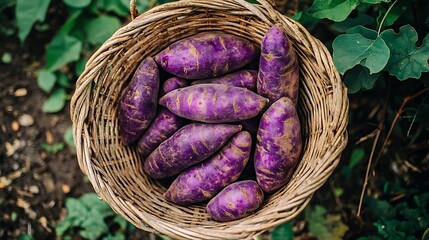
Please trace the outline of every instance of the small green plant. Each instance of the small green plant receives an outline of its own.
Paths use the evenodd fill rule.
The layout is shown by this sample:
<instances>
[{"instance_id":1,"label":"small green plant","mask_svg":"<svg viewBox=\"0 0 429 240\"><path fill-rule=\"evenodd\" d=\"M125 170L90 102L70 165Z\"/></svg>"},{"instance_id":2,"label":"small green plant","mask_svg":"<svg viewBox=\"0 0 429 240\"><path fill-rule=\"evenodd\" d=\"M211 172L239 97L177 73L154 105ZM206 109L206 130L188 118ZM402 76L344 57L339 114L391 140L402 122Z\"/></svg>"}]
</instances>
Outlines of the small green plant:
<instances>
[{"instance_id":1,"label":"small green plant","mask_svg":"<svg viewBox=\"0 0 429 240\"><path fill-rule=\"evenodd\" d=\"M66 207L68 214L55 228L57 236L63 237L65 239L71 239L73 233L79 233L79 235L85 239L96 240L96 239L111 240L120 240L125 239L126 233L134 230L133 226L120 216L115 214L108 204L100 200L95 193L87 193L78 199L72 198L68 198L66 201Z\"/></svg>"},{"instance_id":2,"label":"small green plant","mask_svg":"<svg viewBox=\"0 0 429 240\"><path fill-rule=\"evenodd\" d=\"M326 208L318 205L313 206L315 207L310 206L305 209L305 217L308 223L309 231L312 236L316 237L321 240L326 239L343 239L345 233L348 231L349 227L342 222L340 215L328 214Z\"/></svg>"},{"instance_id":3,"label":"small green plant","mask_svg":"<svg viewBox=\"0 0 429 240\"><path fill-rule=\"evenodd\" d=\"M415 189L408 189L400 188L397 184L393 184L394 188L387 186L386 191L394 190L403 193L405 197L393 203L385 200L368 197L366 200L366 204L370 212L374 218L373 227L373 232L369 236L361 237L360 240L375 239L390 239L394 240L407 239L411 240L424 239L424 234L429 228L429 213L428 209L429 203L429 193L427 192L422 193Z\"/></svg>"},{"instance_id":4,"label":"small green plant","mask_svg":"<svg viewBox=\"0 0 429 240\"><path fill-rule=\"evenodd\" d=\"M271 234L271 239L274 240L292 240L294 235L291 222L287 222L285 223L280 225L275 228Z\"/></svg>"}]
</instances>

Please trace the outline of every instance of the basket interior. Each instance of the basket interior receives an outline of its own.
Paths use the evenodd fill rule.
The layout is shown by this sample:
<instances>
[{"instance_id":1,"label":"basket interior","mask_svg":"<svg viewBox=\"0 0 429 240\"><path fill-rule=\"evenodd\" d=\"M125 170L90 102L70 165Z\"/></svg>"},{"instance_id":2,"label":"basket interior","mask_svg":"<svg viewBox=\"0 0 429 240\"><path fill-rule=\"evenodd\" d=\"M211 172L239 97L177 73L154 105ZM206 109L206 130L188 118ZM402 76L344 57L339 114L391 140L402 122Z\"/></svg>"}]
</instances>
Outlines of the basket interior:
<instances>
[{"instance_id":1,"label":"basket interior","mask_svg":"<svg viewBox=\"0 0 429 240\"><path fill-rule=\"evenodd\" d=\"M231 222L221 223L210 220L202 204L183 207L166 202L163 195L166 189L163 185L147 176L143 170L143 160L139 155L135 146L127 147L121 143L119 132L117 108L120 96L141 60L149 56L153 56L175 41L205 31L221 31L244 37L259 46L264 34L274 22L267 23L247 9L228 5L228 1L222 5L215 1L211 7L200 6L200 2L196 1L193 5L170 4L152 10L140 16L122 28L111 37L88 62L85 70L78 82L78 87L72 102L72 113L76 130L75 137L79 139L77 144L82 153L78 157L81 168L89 177L94 188L101 198L111 205L113 209L139 228L180 238L188 238L192 236L196 238L246 238L289 220L299 213L307 204L315 190L321 187L338 163L339 156L345 145L347 137L345 133L347 105L344 99L345 91L333 66L328 53L321 43L314 39L299 25L286 17L280 19L294 46L300 61L300 91L298 107L304 143L302 158L289 184L271 195L267 196L263 206L254 214L243 219Z\"/></svg>"}]
</instances>

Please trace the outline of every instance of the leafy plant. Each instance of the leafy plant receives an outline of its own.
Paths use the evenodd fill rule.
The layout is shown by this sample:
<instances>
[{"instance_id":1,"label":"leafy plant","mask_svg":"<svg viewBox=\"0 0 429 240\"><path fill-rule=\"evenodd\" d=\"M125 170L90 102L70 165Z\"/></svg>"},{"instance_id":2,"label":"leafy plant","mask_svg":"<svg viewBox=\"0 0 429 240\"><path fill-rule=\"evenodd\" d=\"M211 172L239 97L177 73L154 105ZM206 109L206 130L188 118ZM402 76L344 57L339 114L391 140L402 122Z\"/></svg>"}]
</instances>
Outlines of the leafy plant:
<instances>
[{"instance_id":1,"label":"leafy plant","mask_svg":"<svg viewBox=\"0 0 429 240\"><path fill-rule=\"evenodd\" d=\"M355 93L362 89L372 89L378 79L387 78L384 72L402 81L411 78L420 78L421 74L429 71L429 36L426 32L421 44L417 44L419 38L415 26L421 27L426 24L427 19L414 12L406 11L423 2L418 0L409 1L397 0L393 1L389 0L315 0L308 13L315 19L328 19L334 21L330 26L331 31L342 34L336 36L332 43L334 63L340 73L344 75L344 81L348 87L349 93ZM351 17L352 13L358 16ZM403 23L413 23L413 25ZM399 31L395 31L399 26Z\"/></svg>"},{"instance_id":2,"label":"leafy plant","mask_svg":"<svg viewBox=\"0 0 429 240\"><path fill-rule=\"evenodd\" d=\"M68 234L76 230L82 238L93 240L97 239L110 240L117 239L115 240L125 239L125 232L133 230L133 226L120 216L115 214L108 204L100 200L95 193L87 193L78 199L72 198L68 198L66 201L66 207L68 214L60 223L58 223L55 229L57 235L66 238L71 238ZM114 232L110 229L117 229Z\"/></svg>"},{"instance_id":3,"label":"leafy plant","mask_svg":"<svg viewBox=\"0 0 429 240\"><path fill-rule=\"evenodd\" d=\"M271 239L274 240L292 240L294 235L291 222L287 222L283 224L276 227L271 234Z\"/></svg>"},{"instance_id":4,"label":"leafy plant","mask_svg":"<svg viewBox=\"0 0 429 240\"><path fill-rule=\"evenodd\" d=\"M425 232L429 226L429 214L428 210L429 197L429 193L426 192L415 195L408 201L406 199L395 204L393 204L387 201L378 199L369 196L366 200L369 210L376 219L373 224L375 232L368 236L359 239L362 240L378 238L383 239L410 239L410 240L423 238ZM411 191L403 189L403 191Z\"/></svg>"},{"instance_id":5,"label":"leafy plant","mask_svg":"<svg viewBox=\"0 0 429 240\"><path fill-rule=\"evenodd\" d=\"M318 239L343 239L344 234L348 231L349 227L342 222L339 215L328 214L325 208L321 206L317 205L314 208L310 206L305 209L305 216L308 222L310 232L312 236L318 237Z\"/></svg>"}]
</instances>

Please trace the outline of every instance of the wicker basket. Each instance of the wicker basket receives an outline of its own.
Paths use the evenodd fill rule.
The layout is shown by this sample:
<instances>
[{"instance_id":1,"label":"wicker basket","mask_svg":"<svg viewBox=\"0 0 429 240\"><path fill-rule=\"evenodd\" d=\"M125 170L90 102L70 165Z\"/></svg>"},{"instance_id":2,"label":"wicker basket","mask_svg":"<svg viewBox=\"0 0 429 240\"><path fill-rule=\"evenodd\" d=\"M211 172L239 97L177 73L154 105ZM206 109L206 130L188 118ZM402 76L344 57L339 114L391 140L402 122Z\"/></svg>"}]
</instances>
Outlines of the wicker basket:
<instances>
[{"instance_id":1,"label":"wicker basket","mask_svg":"<svg viewBox=\"0 0 429 240\"><path fill-rule=\"evenodd\" d=\"M108 203L114 210L140 229L181 239L248 239L269 229L292 219L305 208L315 191L322 186L338 164L341 153L347 142L346 128L348 116L348 100L345 88L333 64L330 54L322 43L313 37L298 23L276 11L269 2L262 0L253 5L243 0L183 0L156 7L134 19L108 39L86 64L85 70L78 80L76 89L71 102L71 114L78 161L81 169L87 175L100 198ZM245 37L259 46L264 34L273 23L281 23L293 43L300 61L301 81L298 109L301 120L304 142L302 158L289 184L267 198L260 209L254 214L243 219L225 223L221 223L210 220L202 204L188 207L182 207L166 202L162 196L166 189L159 183L151 179L143 172L142 160L135 147L128 147L122 144L119 136L117 110L118 99L140 61L147 56L153 56L176 40L193 35L201 31L218 30ZM132 17L137 13L132 10Z\"/></svg>"}]
</instances>

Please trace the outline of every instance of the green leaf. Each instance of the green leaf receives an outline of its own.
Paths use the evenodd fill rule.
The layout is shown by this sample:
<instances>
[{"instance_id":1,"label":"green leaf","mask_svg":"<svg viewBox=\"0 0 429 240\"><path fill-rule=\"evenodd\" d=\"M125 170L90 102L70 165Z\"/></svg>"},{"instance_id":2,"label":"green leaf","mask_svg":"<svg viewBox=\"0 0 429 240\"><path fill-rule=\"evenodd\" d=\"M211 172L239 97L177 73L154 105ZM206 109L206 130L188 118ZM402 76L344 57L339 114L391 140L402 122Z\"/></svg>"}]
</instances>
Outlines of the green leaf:
<instances>
[{"instance_id":1,"label":"green leaf","mask_svg":"<svg viewBox=\"0 0 429 240\"><path fill-rule=\"evenodd\" d=\"M113 12L120 16L129 16L130 12L129 11L129 0L128 2L124 2L124 0L93 0L92 4L89 6L89 10L97 14L100 14L104 12L109 11ZM137 1L137 6L139 6L141 2L148 2L146 1Z\"/></svg>"},{"instance_id":2,"label":"green leaf","mask_svg":"<svg viewBox=\"0 0 429 240\"><path fill-rule=\"evenodd\" d=\"M338 22L331 25L330 28L335 31L340 33L344 33L345 32L349 29L357 26L361 26L370 25L374 23L374 19L370 16L366 14L359 14L357 17L353 18L350 17L341 22Z\"/></svg>"},{"instance_id":3,"label":"green leaf","mask_svg":"<svg viewBox=\"0 0 429 240\"><path fill-rule=\"evenodd\" d=\"M335 194L337 197L341 197L344 193L344 189L342 188L338 188L340 187L333 189L335 190Z\"/></svg>"},{"instance_id":4,"label":"green leaf","mask_svg":"<svg viewBox=\"0 0 429 240\"><path fill-rule=\"evenodd\" d=\"M370 39L375 40L377 37L377 32L374 30L361 26L356 26L351 28L346 31L347 34L356 34L354 33L360 34L364 37L368 39Z\"/></svg>"},{"instance_id":5,"label":"green leaf","mask_svg":"<svg viewBox=\"0 0 429 240\"><path fill-rule=\"evenodd\" d=\"M41 143L41 148L45 151L50 153L54 153L55 154L62 150L64 148L64 144L62 143L49 144L43 143L42 145Z\"/></svg>"},{"instance_id":6,"label":"green leaf","mask_svg":"<svg viewBox=\"0 0 429 240\"><path fill-rule=\"evenodd\" d=\"M43 112L52 113L58 112L64 108L66 102L67 96L65 90L61 88L54 91L44 103L42 107L42 110Z\"/></svg>"},{"instance_id":7,"label":"green leaf","mask_svg":"<svg viewBox=\"0 0 429 240\"><path fill-rule=\"evenodd\" d=\"M378 4L382 2L384 2L388 3L392 0L361 0L359 1L363 3L374 4Z\"/></svg>"},{"instance_id":8,"label":"green leaf","mask_svg":"<svg viewBox=\"0 0 429 240\"><path fill-rule=\"evenodd\" d=\"M352 153L351 155L351 159L349 165L350 168L354 168L363 158L365 156L365 152L364 149L360 148L355 148Z\"/></svg>"},{"instance_id":9,"label":"green leaf","mask_svg":"<svg viewBox=\"0 0 429 240\"><path fill-rule=\"evenodd\" d=\"M62 236L69 230L72 225L72 223L68 217L65 218L55 226L55 231L57 235L58 236Z\"/></svg>"},{"instance_id":10,"label":"green leaf","mask_svg":"<svg viewBox=\"0 0 429 240\"><path fill-rule=\"evenodd\" d=\"M70 128L67 128L64 134L64 140L70 147L75 148L74 140L73 135L72 127L68 127Z\"/></svg>"},{"instance_id":11,"label":"green leaf","mask_svg":"<svg viewBox=\"0 0 429 240\"><path fill-rule=\"evenodd\" d=\"M415 29L409 25L405 25L400 28L399 34L397 34L391 29L386 30L381 33L380 37L384 39L391 52L391 56L385 68L385 70L389 71L390 75L396 76L400 80L404 80L410 78L420 78L422 72L429 72L429 66L428 62L429 56L429 34L427 34L420 47L416 47L416 43L418 39L418 35Z\"/></svg>"},{"instance_id":12,"label":"green leaf","mask_svg":"<svg viewBox=\"0 0 429 240\"><path fill-rule=\"evenodd\" d=\"M293 236L294 236L291 222L287 222L285 223L280 225L276 227L273 231L271 235L271 239L274 240L293 240Z\"/></svg>"},{"instance_id":13,"label":"green leaf","mask_svg":"<svg viewBox=\"0 0 429 240\"><path fill-rule=\"evenodd\" d=\"M390 51L383 39L378 37L374 40L366 38L360 34L356 33L352 34L342 34L335 39L333 43L333 53L334 63L340 73L343 74L348 70L359 64L368 68L369 68L371 74L380 72L386 65L389 59Z\"/></svg>"},{"instance_id":14,"label":"green leaf","mask_svg":"<svg viewBox=\"0 0 429 240\"><path fill-rule=\"evenodd\" d=\"M89 43L96 45L101 44L107 40L116 30L120 28L121 23L117 17L110 16L106 15L102 15L98 17L87 21L83 28L84 32Z\"/></svg>"},{"instance_id":15,"label":"green leaf","mask_svg":"<svg viewBox=\"0 0 429 240\"><path fill-rule=\"evenodd\" d=\"M6 64L10 64L12 61L12 55L8 52L4 52L2 56L1 61Z\"/></svg>"},{"instance_id":16,"label":"green leaf","mask_svg":"<svg viewBox=\"0 0 429 240\"><path fill-rule=\"evenodd\" d=\"M70 83L68 78L67 75L61 72L58 72L56 76L57 76L57 82L61 87L66 88L73 88L74 86L74 85Z\"/></svg>"},{"instance_id":17,"label":"green leaf","mask_svg":"<svg viewBox=\"0 0 429 240\"><path fill-rule=\"evenodd\" d=\"M111 235L110 232L108 235L102 238L102 240L125 240L125 237L123 233L116 233L115 235Z\"/></svg>"},{"instance_id":18,"label":"green leaf","mask_svg":"<svg viewBox=\"0 0 429 240\"><path fill-rule=\"evenodd\" d=\"M380 76L380 73L370 74L369 70L365 67L359 65L352 68L353 69L347 71L344 75L344 82L348 88L348 92L349 94L353 94L361 90L372 89L374 84Z\"/></svg>"},{"instance_id":19,"label":"green leaf","mask_svg":"<svg viewBox=\"0 0 429 240\"><path fill-rule=\"evenodd\" d=\"M76 24L78 19L82 12L82 10L77 10L70 14L67 20L61 27L59 31L60 32L65 35L69 34Z\"/></svg>"},{"instance_id":20,"label":"green leaf","mask_svg":"<svg viewBox=\"0 0 429 240\"><path fill-rule=\"evenodd\" d=\"M16 17L16 22L19 29L18 35L21 42L24 42L30 31L33 25L37 21L43 22L45 18L46 13L51 0L17 0L17 3L15 11Z\"/></svg>"},{"instance_id":21,"label":"green leaf","mask_svg":"<svg viewBox=\"0 0 429 240\"><path fill-rule=\"evenodd\" d=\"M78 8L82 8L86 7L90 4L92 0L63 0L63 2L67 5L71 7Z\"/></svg>"},{"instance_id":22,"label":"green leaf","mask_svg":"<svg viewBox=\"0 0 429 240\"><path fill-rule=\"evenodd\" d=\"M349 15L359 4L359 0L315 0L309 12L313 17L321 19L326 18L338 22L344 21Z\"/></svg>"},{"instance_id":23,"label":"green leaf","mask_svg":"<svg viewBox=\"0 0 429 240\"><path fill-rule=\"evenodd\" d=\"M34 239L31 235L25 234L21 235L18 237L18 240L34 240Z\"/></svg>"},{"instance_id":24,"label":"green leaf","mask_svg":"<svg viewBox=\"0 0 429 240\"><path fill-rule=\"evenodd\" d=\"M86 59L82 58L78 60L75 64L75 74L78 76L80 76L83 72L85 68L86 63Z\"/></svg>"},{"instance_id":25,"label":"green leaf","mask_svg":"<svg viewBox=\"0 0 429 240\"><path fill-rule=\"evenodd\" d=\"M39 88L43 90L44 92L49 93L53 88L56 82L56 78L55 74L49 71L43 69L38 72L37 83Z\"/></svg>"},{"instance_id":26,"label":"green leaf","mask_svg":"<svg viewBox=\"0 0 429 240\"><path fill-rule=\"evenodd\" d=\"M405 13L408 7L404 2L398 1L392 8L384 20L383 25L383 27L387 27L390 26L395 23L395 22L399 17ZM386 14L388 9L380 5L379 10L379 14L377 18L376 17L377 27L379 27L383 18Z\"/></svg>"},{"instance_id":27,"label":"green leaf","mask_svg":"<svg viewBox=\"0 0 429 240\"><path fill-rule=\"evenodd\" d=\"M82 43L79 39L60 33L59 32L48 46L46 53L47 57L46 64L46 69L49 71L53 71L57 70L67 64L74 61L78 60L80 56L80 52L82 48Z\"/></svg>"}]
</instances>

